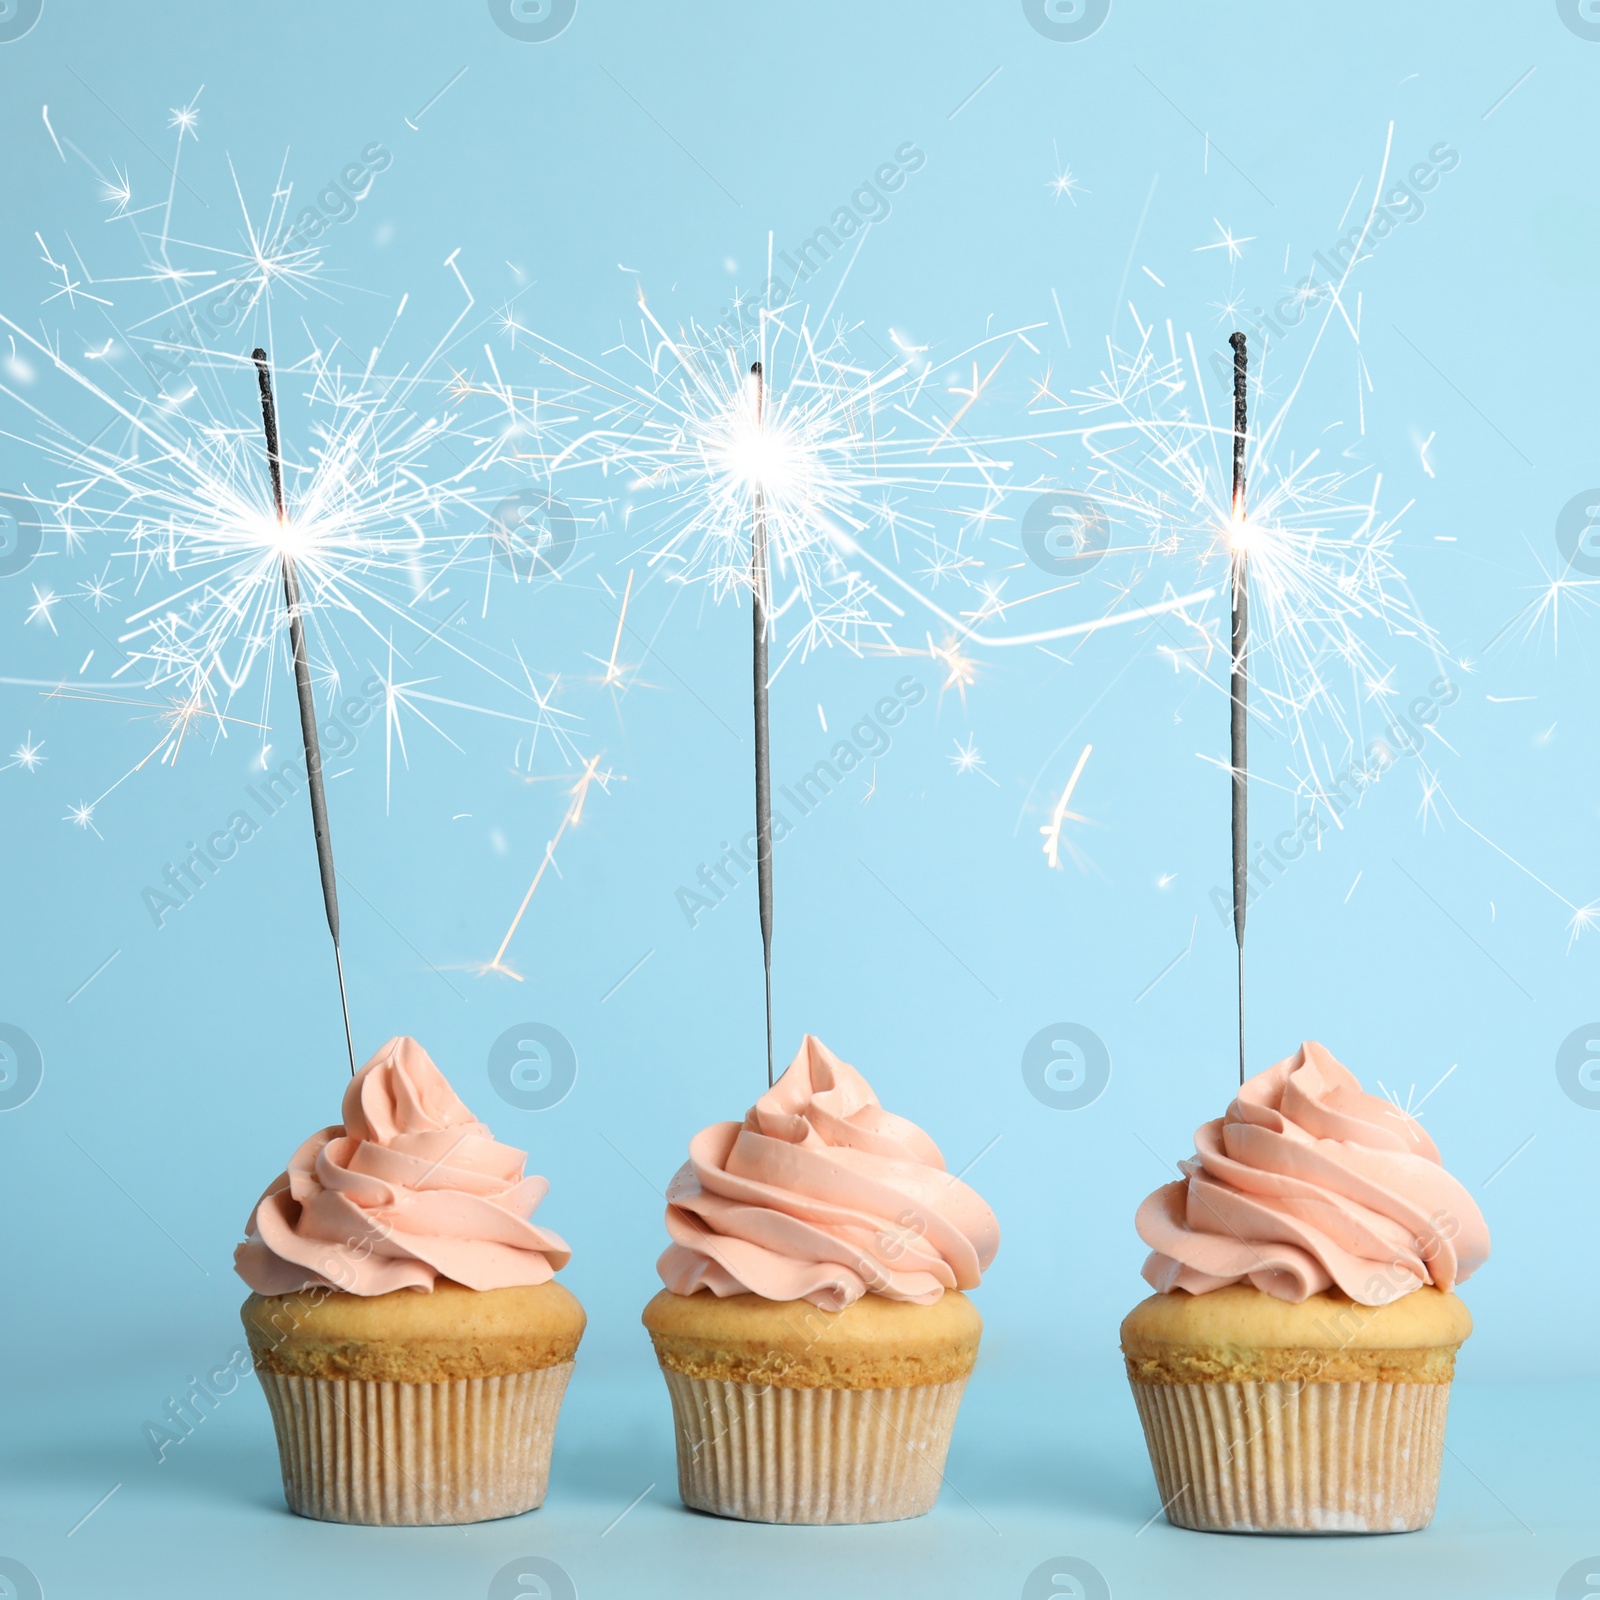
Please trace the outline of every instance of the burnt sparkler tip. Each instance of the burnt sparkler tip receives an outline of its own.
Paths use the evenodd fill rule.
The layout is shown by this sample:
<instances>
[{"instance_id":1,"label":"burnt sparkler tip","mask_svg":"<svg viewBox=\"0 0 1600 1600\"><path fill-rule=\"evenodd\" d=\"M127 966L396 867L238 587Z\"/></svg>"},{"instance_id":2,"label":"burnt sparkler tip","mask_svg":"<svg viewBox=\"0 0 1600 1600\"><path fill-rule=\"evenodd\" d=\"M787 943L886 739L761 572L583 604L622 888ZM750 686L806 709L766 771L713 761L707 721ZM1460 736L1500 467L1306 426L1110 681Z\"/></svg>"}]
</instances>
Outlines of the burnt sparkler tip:
<instances>
[{"instance_id":1,"label":"burnt sparkler tip","mask_svg":"<svg viewBox=\"0 0 1600 1600\"><path fill-rule=\"evenodd\" d=\"M269 358L266 350L261 347L256 347L252 352L252 361L259 365L267 362Z\"/></svg>"},{"instance_id":2,"label":"burnt sparkler tip","mask_svg":"<svg viewBox=\"0 0 1600 1600\"><path fill-rule=\"evenodd\" d=\"M757 377L763 376L763 365L759 360L752 363L750 369L750 374Z\"/></svg>"}]
</instances>

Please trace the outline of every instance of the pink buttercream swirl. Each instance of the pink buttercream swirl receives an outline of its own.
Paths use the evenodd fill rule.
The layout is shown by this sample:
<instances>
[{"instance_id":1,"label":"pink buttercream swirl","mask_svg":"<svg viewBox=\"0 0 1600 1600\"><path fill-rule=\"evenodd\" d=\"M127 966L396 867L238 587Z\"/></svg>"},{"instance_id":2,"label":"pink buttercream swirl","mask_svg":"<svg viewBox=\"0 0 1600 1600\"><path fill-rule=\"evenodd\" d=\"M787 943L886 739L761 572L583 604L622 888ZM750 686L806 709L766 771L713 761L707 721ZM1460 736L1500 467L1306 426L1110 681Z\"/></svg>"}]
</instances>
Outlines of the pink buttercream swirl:
<instances>
[{"instance_id":1,"label":"pink buttercream swirl","mask_svg":"<svg viewBox=\"0 0 1600 1600\"><path fill-rule=\"evenodd\" d=\"M773 1300L805 1299L824 1309L840 1310L869 1292L893 1299L931 1305L948 1289L974 1288L997 1251L1000 1231L993 1212L971 1188L947 1172L939 1148L918 1126L883 1109L864 1077L808 1034L793 1062L740 1122L715 1123L690 1140L690 1157L667 1189L666 1227L673 1241L657 1262L666 1288L684 1296L706 1288L720 1296L749 1292Z\"/></svg>"},{"instance_id":2,"label":"pink buttercream swirl","mask_svg":"<svg viewBox=\"0 0 1600 1600\"><path fill-rule=\"evenodd\" d=\"M1244 1083L1224 1118L1205 1123L1196 1133L1196 1157L1179 1164L1187 1176L1152 1193L1138 1209L1135 1227L1152 1250L1142 1274L1156 1290L1202 1293L1243 1281L1288 1302L1334 1287L1362 1305L1383 1305L1429 1283L1447 1291L1468 1277L1489 1255L1489 1235L1482 1214L1464 1187L1443 1169L1437 1148L1415 1119L1390 1101L1365 1093L1353 1075L1319 1044L1308 1042L1294 1055Z\"/></svg>"},{"instance_id":3,"label":"pink buttercream swirl","mask_svg":"<svg viewBox=\"0 0 1600 1600\"><path fill-rule=\"evenodd\" d=\"M565 1241L528 1220L550 1187L543 1177L524 1177L525 1152L495 1142L488 1128L474 1118L417 1040L399 1036L389 1041L349 1083L342 1102L343 1125L326 1128L305 1141L256 1205L235 1255L236 1271L254 1291L278 1295L317 1286L370 1296L404 1288L430 1290L441 1277L477 1290L542 1284L571 1258Z\"/></svg>"}]
</instances>

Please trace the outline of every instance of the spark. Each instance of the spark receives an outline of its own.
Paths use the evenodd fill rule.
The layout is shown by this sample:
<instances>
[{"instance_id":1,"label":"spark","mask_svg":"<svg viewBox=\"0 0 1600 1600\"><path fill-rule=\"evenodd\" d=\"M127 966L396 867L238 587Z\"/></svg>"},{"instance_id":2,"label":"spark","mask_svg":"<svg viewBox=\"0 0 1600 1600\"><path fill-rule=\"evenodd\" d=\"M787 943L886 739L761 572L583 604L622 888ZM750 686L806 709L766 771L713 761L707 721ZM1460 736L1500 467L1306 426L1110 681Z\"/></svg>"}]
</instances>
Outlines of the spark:
<instances>
[{"instance_id":1,"label":"spark","mask_svg":"<svg viewBox=\"0 0 1600 1600\"><path fill-rule=\"evenodd\" d=\"M1235 263L1242 258L1244 245L1255 240L1255 236L1238 237L1214 218L1214 224L1221 238L1213 243L1196 247L1196 253L1219 249L1226 249L1230 264Z\"/></svg>"},{"instance_id":2,"label":"spark","mask_svg":"<svg viewBox=\"0 0 1600 1600\"><path fill-rule=\"evenodd\" d=\"M1430 817L1437 822L1441 821L1436 802L1440 792L1440 785L1435 774L1425 768L1419 775L1421 795L1416 815L1422 820L1424 834L1427 829L1427 822Z\"/></svg>"},{"instance_id":3,"label":"spark","mask_svg":"<svg viewBox=\"0 0 1600 1600\"><path fill-rule=\"evenodd\" d=\"M1526 642L1542 635L1548 624L1553 654L1558 657L1563 609L1572 614L1594 609L1600 600L1593 592L1600 587L1600 579L1573 576L1570 568L1564 571L1553 571L1536 551L1535 558L1544 580L1535 597L1518 610L1492 637L1487 648L1492 648L1503 641L1521 624L1522 640Z\"/></svg>"},{"instance_id":4,"label":"spark","mask_svg":"<svg viewBox=\"0 0 1600 1600\"><path fill-rule=\"evenodd\" d=\"M80 297L93 304L108 308L112 303L109 299L88 292L86 280L75 277L64 263L56 260L41 235L36 232L34 236L40 247L42 260L52 275L58 274L61 282L45 299L46 304L63 298L74 311Z\"/></svg>"},{"instance_id":5,"label":"spark","mask_svg":"<svg viewBox=\"0 0 1600 1600\"><path fill-rule=\"evenodd\" d=\"M1179 874L1173 873L1161 873L1156 880L1156 885L1159 890L1163 891L1167 890L1176 879Z\"/></svg>"},{"instance_id":6,"label":"spark","mask_svg":"<svg viewBox=\"0 0 1600 1600\"><path fill-rule=\"evenodd\" d=\"M943 645L935 645L930 636L927 640L927 653L930 658L939 662L944 666L947 674L940 688L941 699L946 691L955 687L964 708L966 704L966 689L976 682L976 662L962 651L957 640L949 640Z\"/></svg>"},{"instance_id":7,"label":"spark","mask_svg":"<svg viewBox=\"0 0 1600 1600\"><path fill-rule=\"evenodd\" d=\"M523 977L505 963L504 957L546 870L554 860L557 849L568 828L579 825L590 785L598 781L603 791L608 789L611 773L598 773L599 756L592 756L586 762L583 771L569 791L570 800L557 831L546 847L534 876L493 958L478 969L481 976L494 972L521 982Z\"/></svg>"},{"instance_id":8,"label":"spark","mask_svg":"<svg viewBox=\"0 0 1600 1600\"><path fill-rule=\"evenodd\" d=\"M185 134L196 137L195 130L199 121L198 104L199 94L203 92L203 88L188 105L172 109L169 116L168 128L177 130L181 138Z\"/></svg>"},{"instance_id":9,"label":"spark","mask_svg":"<svg viewBox=\"0 0 1600 1600\"><path fill-rule=\"evenodd\" d=\"M634 570L630 568L609 659L606 663L602 684L609 687L624 684L629 668L618 666L618 657L635 575Z\"/></svg>"},{"instance_id":10,"label":"spark","mask_svg":"<svg viewBox=\"0 0 1600 1600\"><path fill-rule=\"evenodd\" d=\"M1386 1087L1380 1079L1376 1080L1381 1094L1390 1101L1399 1116L1412 1119L1420 1120L1423 1105L1450 1077L1457 1069L1459 1063L1453 1063L1420 1099L1414 1099L1417 1087L1414 1083L1410 1085L1404 1103L1400 1099L1397 1092Z\"/></svg>"},{"instance_id":11,"label":"spark","mask_svg":"<svg viewBox=\"0 0 1600 1600\"><path fill-rule=\"evenodd\" d=\"M120 580L109 578L108 570L91 578L81 581L77 591L80 597L92 604L96 612L113 602L115 589Z\"/></svg>"},{"instance_id":12,"label":"spark","mask_svg":"<svg viewBox=\"0 0 1600 1600\"><path fill-rule=\"evenodd\" d=\"M1059 852L1063 823L1069 818L1078 821L1087 820L1068 810L1070 800L1092 750L1092 745L1086 744L1079 757L1047 824L1039 829L1044 838L1043 850L1050 868L1057 870L1060 866ZM1172 877L1166 877L1158 886L1165 889Z\"/></svg>"},{"instance_id":13,"label":"spark","mask_svg":"<svg viewBox=\"0 0 1600 1600\"><path fill-rule=\"evenodd\" d=\"M954 740L956 753L947 758L955 767L958 775L966 775L976 773L998 787L998 783L983 770L985 764L984 759L976 748L974 736L969 735L966 745Z\"/></svg>"},{"instance_id":14,"label":"spark","mask_svg":"<svg viewBox=\"0 0 1600 1600\"><path fill-rule=\"evenodd\" d=\"M53 608L60 603L60 597L51 589L42 589L37 585L33 585L34 603L30 606L25 619L26 623L42 622L49 627L52 633L57 633L53 615Z\"/></svg>"},{"instance_id":15,"label":"spark","mask_svg":"<svg viewBox=\"0 0 1600 1600\"><path fill-rule=\"evenodd\" d=\"M496 325L500 332L507 337L514 350L516 346L517 333L528 334L529 330L518 322L508 303L496 317Z\"/></svg>"},{"instance_id":16,"label":"spark","mask_svg":"<svg viewBox=\"0 0 1600 1600\"><path fill-rule=\"evenodd\" d=\"M126 170L95 174L118 223L99 248L115 262L108 271L39 242L64 330L26 328L0 311L17 376L32 355L78 411L85 401L99 416L79 433L45 408L49 398L0 389L0 399L18 406L59 486L36 503L71 553L87 549L96 566L68 592L88 608L121 616L113 676L184 705L199 702L219 733L235 721L266 727L273 680L287 662L282 557L294 556L319 695L368 675L374 654L390 656L385 708L391 747L400 719L429 721L436 707L548 729L552 720L518 661L444 632L451 581L481 574L485 608L496 575L494 507L507 493L496 472L506 458L545 459L557 453L555 418L572 414L551 389L531 411L493 374L488 382L460 374L459 345L477 304L453 253L443 267L458 306L431 348L401 350L405 297L365 357L303 328L272 335L282 302L328 294L321 254L292 219L293 186L283 169L264 207L250 207L235 175L241 245L222 245L187 235L177 172L185 141L197 137L199 93L171 112L173 186L164 203L133 212ZM284 431L288 513L280 522L271 505L248 353L255 342L274 348ZM478 700L451 697L438 685L449 659L483 686ZM54 628L58 591L38 587L26 620ZM428 675L407 669L418 652L436 646L441 661ZM174 756L184 743L177 728L167 742L138 764ZM229 715L246 694L260 697L248 719ZM73 345L91 353L77 365L62 352Z\"/></svg>"},{"instance_id":17,"label":"spark","mask_svg":"<svg viewBox=\"0 0 1600 1600\"><path fill-rule=\"evenodd\" d=\"M577 753L566 728L573 714L562 711L552 703L561 683L558 677L542 692L524 668L524 693L529 705L517 713L472 705L426 690L433 677L403 681L395 678L395 653L392 647L387 672L374 674L383 690L385 710L385 781L386 815L389 807L393 772L393 753L398 745L403 765L409 770L409 753L405 742L404 717L409 714L458 751L462 748L423 707L428 706L473 712L533 729L529 744L530 762L542 735L550 737L569 760Z\"/></svg>"},{"instance_id":18,"label":"spark","mask_svg":"<svg viewBox=\"0 0 1600 1600\"><path fill-rule=\"evenodd\" d=\"M1440 789L1439 796L1456 821L1492 850L1566 908L1571 914L1566 925L1569 934L1568 949L1585 932L1600 924L1600 900L1579 906L1526 866L1462 815L1444 792Z\"/></svg>"},{"instance_id":19,"label":"spark","mask_svg":"<svg viewBox=\"0 0 1600 1600\"><path fill-rule=\"evenodd\" d=\"M11 754L11 758L4 767L20 767L29 773L35 772L42 763L49 759L41 754L43 741L34 742L30 730L23 740Z\"/></svg>"},{"instance_id":20,"label":"spark","mask_svg":"<svg viewBox=\"0 0 1600 1600\"><path fill-rule=\"evenodd\" d=\"M42 109L42 117L43 123L61 160L65 163L66 159L59 140L51 123L49 115L48 104L43 104Z\"/></svg>"},{"instance_id":21,"label":"spark","mask_svg":"<svg viewBox=\"0 0 1600 1600\"><path fill-rule=\"evenodd\" d=\"M125 214L132 200L131 186L126 173L113 167L113 177L101 181L101 199L112 207L113 217L120 217Z\"/></svg>"},{"instance_id":22,"label":"spark","mask_svg":"<svg viewBox=\"0 0 1600 1600\"><path fill-rule=\"evenodd\" d=\"M1133 614L1134 583L1166 574L1174 561L1188 561L1221 577L1240 551L1249 558L1252 594L1252 718L1285 731L1294 786L1320 805L1349 751L1364 742L1360 704L1392 693L1391 666L1379 658L1377 640L1420 647L1439 662L1437 638L1421 616L1394 556L1404 509L1386 515L1380 509L1382 479L1375 474L1356 491L1357 479L1321 461L1320 447L1290 452L1285 443L1305 371L1251 434L1247 467L1250 494L1248 519L1233 514L1229 419L1211 417L1206 395L1210 379L1190 338L1181 339L1170 325L1144 328L1131 352L1108 345L1107 363L1096 381L1057 409L1078 421L1054 437L1076 441L1087 454L1094 485L1087 493L1104 528L1105 554L1136 569L1115 602L1118 617ZM1187 601L1173 605L1174 614L1196 633L1193 649L1162 648L1177 670L1189 670L1226 692L1208 667L1230 661L1225 620L1195 614ZM1318 340L1337 313L1330 301Z\"/></svg>"},{"instance_id":23,"label":"spark","mask_svg":"<svg viewBox=\"0 0 1600 1600\"><path fill-rule=\"evenodd\" d=\"M89 804L91 814L115 791L154 761L161 765L175 765L190 730L197 722L208 721L215 722L219 736L231 725L247 726L261 731L266 725L226 715L216 710L203 686L185 695L169 696L159 704L131 697L114 695L92 686L61 684L51 689L46 698L73 700L132 706L147 712L146 720L153 720L161 726L160 735L148 751Z\"/></svg>"},{"instance_id":24,"label":"spark","mask_svg":"<svg viewBox=\"0 0 1600 1600\"><path fill-rule=\"evenodd\" d=\"M1365 698L1369 701L1380 702L1385 697L1392 697L1399 691L1392 681L1395 669L1391 666L1380 675L1369 675L1365 685Z\"/></svg>"},{"instance_id":25,"label":"spark","mask_svg":"<svg viewBox=\"0 0 1600 1600\"><path fill-rule=\"evenodd\" d=\"M93 820L95 807L93 802L70 806L63 819L82 829L95 832L97 838L103 838Z\"/></svg>"},{"instance_id":26,"label":"spark","mask_svg":"<svg viewBox=\"0 0 1600 1600\"><path fill-rule=\"evenodd\" d=\"M1001 352L987 373L980 377L978 360L972 360L971 367L970 388L963 389L955 381L949 384L949 392L964 402L949 420L939 439L929 447L929 453L951 436L970 410L989 387L997 375L1009 352Z\"/></svg>"},{"instance_id":27,"label":"spark","mask_svg":"<svg viewBox=\"0 0 1600 1600\"><path fill-rule=\"evenodd\" d=\"M1055 149L1056 172L1046 185L1057 202L1062 198L1066 198L1076 207L1076 196L1080 193L1089 193L1074 175L1070 166L1060 160L1059 149Z\"/></svg>"}]
</instances>

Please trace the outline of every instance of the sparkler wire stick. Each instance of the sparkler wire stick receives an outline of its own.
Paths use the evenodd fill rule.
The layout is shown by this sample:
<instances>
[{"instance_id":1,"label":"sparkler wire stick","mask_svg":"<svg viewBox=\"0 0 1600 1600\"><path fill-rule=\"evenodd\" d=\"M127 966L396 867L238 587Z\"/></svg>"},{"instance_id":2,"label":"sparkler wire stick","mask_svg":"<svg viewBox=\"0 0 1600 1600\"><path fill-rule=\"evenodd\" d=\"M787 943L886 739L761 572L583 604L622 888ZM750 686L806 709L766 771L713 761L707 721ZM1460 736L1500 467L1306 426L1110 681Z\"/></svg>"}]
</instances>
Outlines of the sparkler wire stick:
<instances>
[{"instance_id":1,"label":"sparkler wire stick","mask_svg":"<svg viewBox=\"0 0 1600 1600\"><path fill-rule=\"evenodd\" d=\"M774 1081L771 970L771 954L773 923L772 832L770 786L769 667L769 623L770 583L765 492L758 483L754 496L751 579L752 585L755 778L758 894L764 965L767 1058L769 1089ZM764 375L762 363L757 360L749 370L755 382L756 424L760 429L764 415Z\"/></svg>"},{"instance_id":2,"label":"sparkler wire stick","mask_svg":"<svg viewBox=\"0 0 1600 1600\"><path fill-rule=\"evenodd\" d=\"M322 773L322 761L304 631L301 596L293 557L286 548L282 556L283 588L288 617L299 713L307 772L309 796L324 903L333 944L351 1075L357 1072L341 956L336 881ZM268 354L259 346L251 354L257 369L264 430L275 510L281 528L287 522L279 431Z\"/></svg>"},{"instance_id":3,"label":"sparkler wire stick","mask_svg":"<svg viewBox=\"0 0 1600 1600\"><path fill-rule=\"evenodd\" d=\"M1248 767L1247 742L1248 656L1249 620L1247 550L1242 531L1245 514L1245 471L1248 418L1247 389L1247 343L1245 333L1235 330L1229 341L1234 353L1234 373L1232 602L1230 756L1233 777L1231 829L1232 853L1233 916L1238 954L1238 1008L1240 1084L1246 1079L1244 947L1248 885Z\"/></svg>"}]
</instances>

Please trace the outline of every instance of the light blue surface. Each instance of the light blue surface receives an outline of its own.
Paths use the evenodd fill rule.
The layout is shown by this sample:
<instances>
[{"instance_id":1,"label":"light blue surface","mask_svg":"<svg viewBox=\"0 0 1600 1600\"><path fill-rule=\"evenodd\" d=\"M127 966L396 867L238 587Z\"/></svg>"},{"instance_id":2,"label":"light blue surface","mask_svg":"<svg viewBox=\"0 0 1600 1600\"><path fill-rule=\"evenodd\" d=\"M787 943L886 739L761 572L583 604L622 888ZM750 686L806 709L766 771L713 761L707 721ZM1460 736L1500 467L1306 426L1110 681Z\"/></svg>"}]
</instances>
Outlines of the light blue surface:
<instances>
[{"instance_id":1,"label":"light blue surface","mask_svg":"<svg viewBox=\"0 0 1600 1600\"><path fill-rule=\"evenodd\" d=\"M915 1592L1016 1595L1040 1561L1078 1554L1124 1595L1385 1593L1544 1597L1600 1540L1593 1345L1600 1112L1562 1092L1557 1047L1596 1016L1597 934L1569 941L1569 910L1600 896L1594 676L1600 616L1563 611L1560 636L1494 638L1557 565L1556 515L1600 475L1594 440L1600 226L1591 147L1600 51L1541 0L1510 8L1191 6L1120 0L1092 39L1053 44L1012 3L660 7L588 0L559 39L519 44L479 5L109 7L50 0L30 34L0 47L0 309L27 325L56 320L34 230L92 253L104 211L71 147L160 190L168 109L201 96L200 142L185 153L195 233L235 245L230 154L247 195L265 194L284 160L303 194L379 140L395 159L324 246L350 292L305 314L364 340L408 290L419 328L454 315L441 261L457 248L508 377L539 382L530 357L498 340L492 312L523 284L518 317L584 352L613 345L641 279L671 315L716 316L735 283L758 283L767 242L804 239L907 139L928 154L856 260L840 311L948 352L994 327L1031 323L1059 393L1093 381L1108 333L1164 318L1219 346L1218 303L1271 304L1375 179L1391 121L1396 169L1447 143L1461 158L1357 273L1364 367L1342 334L1297 414L1298 441L1382 470L1384 506L1407 510L1400 558L1462 684L1428 753L1446 799L1421 815L1420 763L1404 763L1251 912L1251 1037L1257 1066L1319 1037L1369 1083L1426 1094L1425 1124L1490 1219L1495 1255L1466 1291L1478 1328L1462 1360L1438 1522L1410 1539L1242 1543L1141 1526L1158 1507L1114 1349L1118 1319L1143 1292L1132 1212L1233 1086L1233 939L1208 898L1226 879L1226 781L1223 701L1172 672L1160 631L1107 633L1072 658L996 653L962 700L913 661L928 696L897 731L870 804L835 797L778 856L777 1027L784 1056L809 1028L865 1071L886 1104L924 1125L1000 1214L1005 1242L979 1298L988 1329L938 1511L912 1527L814 1532L726 1527L676 1508L666 1400L637 1320L662 1240L660 1194L695 1128L742 1112L761 1084L759 952L749 887L689 929L673 892L748 822L748 614L647 587L634 615L657 651L625 697L597 687L615 616L583 582L489 618L486 640L518 639L620 777L563 845L512 950L526 983L479 977L562 813L562 787L510 773L513 737L468 717L416 738L386 814L382 736L365 736L331 794L357 1049L416 1033L483 1117L553 1183L539 1218L568 1236L591 1327L563 1421L550 1503L533 1518L455 1533L316 1528L282 1513L264 1404L252 1387L157 1467L140 1430L239 1338L230 1256L254 1197L305 1135L334 1118L345 1066L309 839L302 818L275 823L159 931L139 898L189 840L227 818L248 775L244 740L139 774L82 830L61 819L139 758L156 735L122 710L0 688L0 753L42 737L45 765L4 770L0 1017L39 1041L44 1084L0 1123L7 1313L0 1317L0 1555L27 1563L49 1594L480 1594L512 1556L545 1553L589 1595ZM72 589L84 572L49 557L0 585L6 677L69 677L121 620L78 604L28 625L34 582ZM779 774L825 753L815 707L846 726L908 669L834 652L780 678L773 709ZM526 1020L558 1027L578 1053L577 1087L545 1113L502 1105L487 1077L491 1042ZM1083 1112L1046 1109L1023 1084L1026 1041L1062 1019L1094 1029L1113 1058L1110 1088ZM1090 870L1047 871L1036 833L1086 741L1095 749L1073 801ZM36 480L37 458L1 437L0 481ZM1291 825L1290 797L1258 783L1260 827ZM614 539L595 554L619 582L634 544ZM276 739L292 747L292 698L279 683ZM949 759L971 738L992 784ZM1398 683L1408 700L1433 676L1413 660ZM1217 228L1251 240L1231 269ZM1086 192L1051 196L1062 162Z\"/></svg>"},{"instance_id":2,"label":"light blue surface","mask_svg":"<svg viewBox=\"0 0 1600 1600\"><path fill-rule=\"evenodd\" d=\"M121 1592L197 1596L302 1592L326 1596L543 1595L535 1584L495 1592L489 1585L510 1561L531 1556L556 1563L584 1597L660 1594L800 1600L817 1593L929 1592L1045 1600L1079 1593L1031 1576L1061 1555L1092 1563L1115 1595L1266 1599L1287 1592L1328 1600L1355 1592L1452 1596L1452 1600L1547 1600L1573 1560L1595 1547L1592 1484L1569 1467L1586 1450L1600 1400L1594 1385L1456 1385L1441 1503L1433 1526L1418 1535L1289 1539L1190 1534L1162 1521L1133 1407L1114 1358L1098 1360L1094 1377L1052 1370L1037 1389L989 1373L968 1389L939 1505L926 1519L874 1527L804 1529L730 1523L683 1510L675 1495L670 1415L659 1376L581 1366L562 1413L549 1499L529 1516L456 1529L355 1529L303 1521L283 1509L267 1407L254 1388L157 1467L127 1429L105 1426L148 1407L137 1386L85 1384L71 1412L41 1405L24 1432L29 1481L6 1486L6 1547L27 1560L50 1596ZM123 1485L70 1539L63 1536L117 1482Z\"/></svg>"}]
</instances>

